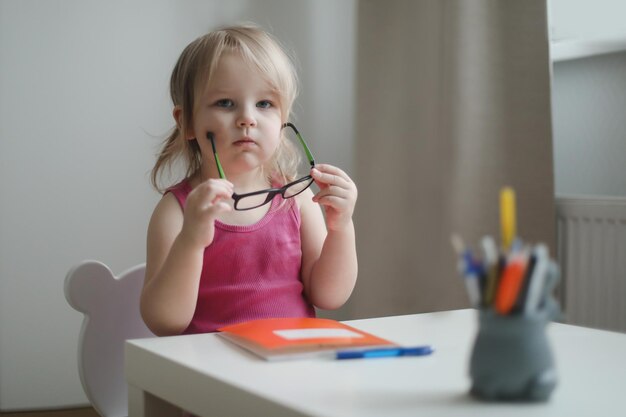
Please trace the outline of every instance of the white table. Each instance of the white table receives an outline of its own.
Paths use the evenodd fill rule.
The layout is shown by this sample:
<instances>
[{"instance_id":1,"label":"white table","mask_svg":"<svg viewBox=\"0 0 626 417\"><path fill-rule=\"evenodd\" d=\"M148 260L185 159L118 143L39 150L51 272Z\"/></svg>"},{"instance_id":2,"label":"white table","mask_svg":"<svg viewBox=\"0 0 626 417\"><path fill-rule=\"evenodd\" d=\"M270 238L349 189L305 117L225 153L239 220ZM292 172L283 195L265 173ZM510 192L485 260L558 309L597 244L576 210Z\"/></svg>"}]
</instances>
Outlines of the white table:
<instances>
[{"instance_id":1,"label":"white table","mask_svg":"<svg viewBox=\"0 0 626 417\"><path fill-rule=\"evenodd\" d=\"M353 326L406 345L430 344L436 350L431 356L339 361L328 359L315 359L281 362L265 362L213 334L153 338L128 341L126 347L126 374L129 385L129 412L131 417L179 416L178 406L200 416L268 416L371 417L430 416L626 416L626 334L553 323L549 325L548 332L555 356L560 381L548 403L484 403L469 397L468 361L477 325L475 310L457 310L453 311L350 321Z\"/></svg>"}]
</instances>

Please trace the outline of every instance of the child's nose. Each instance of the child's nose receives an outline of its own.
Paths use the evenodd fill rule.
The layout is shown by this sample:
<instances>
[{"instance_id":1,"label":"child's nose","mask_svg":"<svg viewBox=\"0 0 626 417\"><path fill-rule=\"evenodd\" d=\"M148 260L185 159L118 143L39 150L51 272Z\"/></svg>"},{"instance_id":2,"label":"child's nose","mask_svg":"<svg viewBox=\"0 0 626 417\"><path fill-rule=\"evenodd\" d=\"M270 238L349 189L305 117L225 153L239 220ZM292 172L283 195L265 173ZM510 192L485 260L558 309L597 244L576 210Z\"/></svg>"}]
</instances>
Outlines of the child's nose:
<instances>
[{"instance_id":1,"label":"child's nose","mask_svg":"<svg viewBox=\"0 0 626 417\"><path fill-rule=\"evenodd\" d=\"M239 116L237 120L237 123L239 127L251 127L256 126L256 119L254 116L252 111L245 109Z\"/></svg>"}]
</instances>

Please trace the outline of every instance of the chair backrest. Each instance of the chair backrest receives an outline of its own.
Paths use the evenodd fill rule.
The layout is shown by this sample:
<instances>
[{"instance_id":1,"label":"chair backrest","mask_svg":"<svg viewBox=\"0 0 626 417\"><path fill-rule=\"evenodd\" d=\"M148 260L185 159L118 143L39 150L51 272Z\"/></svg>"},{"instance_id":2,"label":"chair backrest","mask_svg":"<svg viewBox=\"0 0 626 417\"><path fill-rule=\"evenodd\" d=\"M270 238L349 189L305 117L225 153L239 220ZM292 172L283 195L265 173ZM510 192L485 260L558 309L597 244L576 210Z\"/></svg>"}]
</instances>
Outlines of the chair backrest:
<instances>
[{"instance_id":1,"label":"chair backrest","mask_svg":"<svg viewBox=\"0 0 626 417\"><path fill-rule=\"evenodd\" d=\"M138 265L122 273L119 277L115 277L107 266L98 261L85 261L70 270L66 276L64 288L66 299L71 306L84 315L79 337L78 358L78 366L81 383L87 397L97 412L104 417L122 417L128 415L128 390L124 374L124 340L155 336L144 324L140 314L139 303L141 290L145 273L145 264Z\"/></svg>"}]
</instances>

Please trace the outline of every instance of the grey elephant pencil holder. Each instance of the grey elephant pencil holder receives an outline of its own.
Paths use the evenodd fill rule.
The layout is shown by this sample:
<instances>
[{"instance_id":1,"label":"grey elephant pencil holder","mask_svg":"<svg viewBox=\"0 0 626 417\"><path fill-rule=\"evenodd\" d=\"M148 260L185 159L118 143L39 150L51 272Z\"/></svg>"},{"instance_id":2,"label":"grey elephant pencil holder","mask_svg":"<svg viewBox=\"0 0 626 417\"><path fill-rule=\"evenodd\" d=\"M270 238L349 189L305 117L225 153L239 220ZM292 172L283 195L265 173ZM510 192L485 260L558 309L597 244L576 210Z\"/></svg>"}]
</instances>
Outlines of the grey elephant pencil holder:
<instances>
[{"instance_id":1,"label":"grey elephant pencil holder","mask_svg":"<svg viewBox=\"0 0 626 417\"><path fill-rule=\"evenodd\" d=\"M560 277L558 265L550 258L548 248L546 244L528 245L516 236L516 220L515 191L510 187L503 187L500 192L500 221L502 237L501 250L498 250L494 237L484 236L480 242L482 259L474 256L471 250L465 247L460 236L453 235L452 243L459 257L459 266L472 306L478 309L478 328L470 357L469 374L471 381L470 394L479 399L489 401L521 401L532 402L548 400L557 385L557 374L553 355L546 330L548 324L559 316L560 308L553 294Z\"/></svg>"},{"instance_id":2,"label":"grey elephant pencil holder","mask_svg":"<svg viewBox=\"0 0 626 417\"><path fill-rule=\"evenodd\" d=\"M481 309L478 314L478 329L470 359L469 372L472 383L470 393L476 398L487 401L511 401L534 402L548 400L557 384L557 373L551 347L546 332L546 328L552 318L558 314L558 307L553 302L550 307L529 314L501 315L490 309Z\"/></svg>"},{"instance_id":3,"label":"grey elephant pencil holder","mask_svg":"<svg viewBox=\"0 0 626 417\"><path fill-rule=\"evenodd\" d=\"M460 249L460 267L471 303L477 310L478 327L470 358L469 371L471 382L470 395L485 401L509 401L532 402L547 401L557 385L557 374L554 357L546 330L550 322L560 316L560 307L552 294L560 276L558 265L548 256L547 245L539 244L534 247L524 246L519 242L508 253L497 253L493 239L486 237L482 242L485 259L474 258L469 250Z\"/></svg>"}]
</instances>

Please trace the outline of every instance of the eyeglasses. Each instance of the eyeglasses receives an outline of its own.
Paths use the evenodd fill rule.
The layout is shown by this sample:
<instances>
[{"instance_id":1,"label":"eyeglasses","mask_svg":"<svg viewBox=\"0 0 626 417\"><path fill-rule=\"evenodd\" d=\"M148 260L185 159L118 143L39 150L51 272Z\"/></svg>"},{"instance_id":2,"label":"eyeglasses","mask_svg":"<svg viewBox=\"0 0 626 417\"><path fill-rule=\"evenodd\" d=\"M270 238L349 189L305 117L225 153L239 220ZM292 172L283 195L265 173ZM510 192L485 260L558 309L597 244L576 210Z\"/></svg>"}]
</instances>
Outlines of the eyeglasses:
<instances>
[{"instance_id":1,"label":"eyeglasses","mask_svg":"<svg viewBox=\"0 0 626 417\"><path fill-rule=\"evenodd\" d=\"M253 209L264 205L270 202L275 196L280 194L285 199L295 197L310 187L313 182L311 175L307 175L287 184L280 188L270 188L258 191L242 194L233 193L232 197L234 201L234 209L240 211ZM288 122L283 125L282 128L290 128L299 140L307 156L311 169L315 166L314 158L309 149L306 143L297 129L293 124ZM210 140L219 175L221 179L227 179L223 170L215 147L214 136L211 132L207 132L207 139Z\"/></svg>"}]
</instances>

